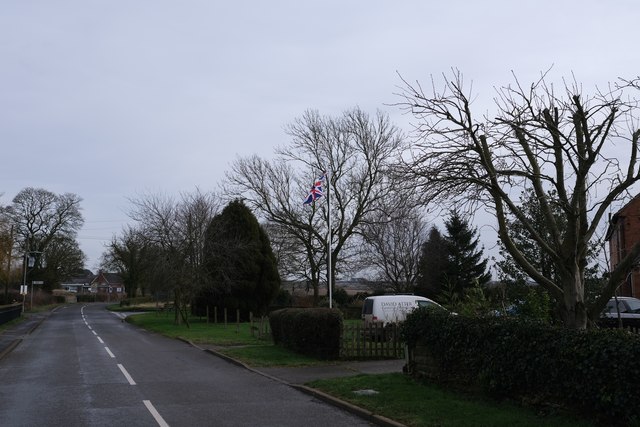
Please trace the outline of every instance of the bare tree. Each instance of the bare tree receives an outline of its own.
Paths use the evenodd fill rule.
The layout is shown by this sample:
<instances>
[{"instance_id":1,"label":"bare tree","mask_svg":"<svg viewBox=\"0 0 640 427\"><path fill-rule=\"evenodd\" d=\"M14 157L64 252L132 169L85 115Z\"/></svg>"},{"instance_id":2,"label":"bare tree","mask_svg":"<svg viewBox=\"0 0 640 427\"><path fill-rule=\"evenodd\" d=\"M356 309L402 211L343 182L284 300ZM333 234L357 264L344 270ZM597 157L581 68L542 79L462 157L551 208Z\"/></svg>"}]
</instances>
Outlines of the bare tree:
<instances>
[{"instance_id":1,"label":"bare tree","mask_svg":"<svg viewBox=\"0 0 640 427\"><path fill-rule=\"evenodd\" d=\"M18 240L24 250L43 252L54 237L62 235L75 237L78 230L83 226L84 220L80 211L80 203L82 199L77 195L69 193L58 195L47 190L29 187L20 191L14 198L11 205L6 208L5 213L12 224Z\"/></svg>"},{"instance_id":2,"label":"bare tree","mask_svg":"<svg viewBox=\"0 0 640 427\"><path fill-rule=\"evenodd\" d=\"M71 271L83 266L85 257L80 249L76 240L77 233L84 223L80 205L82 199L75 194L67 193L59 195L45 189L28 187L19 192L14 198L11 204L3 210L4 221L12 229L11 243L15 245L16 253L25 260L29 257L34 259L33 269L27 271L46 280L45 287L52 288ZM45 268L45 259L51 257L51 266L56 265L55 270ZM23 268L27 268L27 263L23 261ZM58 263L69 263L64 265Z\"/></svg>"},{"instance_id":3,"label":"bare tree","mask_svg":"<svg viewBox=\"0 0 640 427\"><path fill-rule=\"evenodd\" d=\"M401 150L402 138L398 129L389 122L388 116L382 113L372 117L356 107L337 118L324 117L313 111L309 111L286 128L291 140L289 144L277 150L276 160L268 161L255 157L237 159L227 177L227 192L234 197L244 197L247 204L265 220L277 224L281 232L285 233L296 242L305 257L308 270L299 272L313 286L316 302L318 298L318 290L327 262L328 234L327 224L328 216L327 205L323 199L309 207L303 207L302 202L306 196L311 182L326 170L328 177L332 220L331 241L332 278L345 266L350 239L377 209L380 202L390 190L392 184L387 173L390 163L396 159Z\"/></svg>"},{"instance_id":4,"label":"bare tree","mask_svg":"<svg viewBox=\"0 0 640 427\"><path fill-rule=\"evenodd\" d=\"M70 236L64 235L60 235L54 237L47 246L45 254L45 263L30 273L30 278L44 281L43 289L50 290L54 288L83 270L86 257L80 248L77 240Z\"/></svg>"},{"instance_id":5,"label":"bare tree","mask_svg":"<svg viewBox=\"0 0 640 427\"><path fill-rule=\"evenodd\" d=\"M131 227L126 227L120 236L114 236L111 242L107 245L107 249L103 254L101 262L101 267L106 270L116 272L121 276L124 284L127 295L135 298L139 289L144 296L147 286L153 282L149 280L149 275L155 252L150 245L147 244L142 233L138 229Z\"/></svg>"},{"instance_id":6,"label":"bare tree","mask_svg":"<svg viewBox=\"0 0 640 427\"><path fill-rule=\"evenodd\" d=\"M415 291L418 274L418 268L421 252L421 244L426 238L426 222L418 209L406 206L394 212L392 217L381 211L376 221L368 222L363 229L362 234L366 243L363 247L366 264L376 269L378 278L385 284L385 288L394 293L406 293Z\"/></svg>"},{"instance_id":7,"label":"bare tree","mask_svg":"<svg viewBox=\"0 0 640 427\"><path fill-rule=\"evenodd\" d=\"M292 292L297 284L302 283L307 292L312 288L312 283L318 283L318 278L321 266L318 264L323 259L313 257L312 254L324 254L323 250L315 240L306 240L296 233L297 229L273 222L269 222L265 224L265 229L270 237L271 244L277 263L281 277L286 277L293 284ZM307 245L316 243L316 247L308 249ZM315 277L315 282L310 278Z\"/></svg>"},{"instance_id":8,"label":"bare tree","mask_svg":"<svg viewBox=\"0 0 640 427\"><path fill-rule=\"evenodd\" d=\"M14 241L14 237L13 226L6 216L0 216L0 271L2 271L2 281L4 284L4 290L2 302L4 304L9 304L9 289L12 279L12 272Z\"/></svg>"},{"instance_id":9,"label":"bare tree","mask_svg":"<svg viewBox=\"0 0 640 427\"><path fill-rule=\"evenodd\" d=\"M188 326L188 306L195 294L205 281L206 274L204 270L203 253L207 227L218 207L217 200L214 195L197 191L190 194L184 194L177 201L170 197L150 194L130 200L133 206L129 214L131 218L139 223L139 230L146 244L153 248L154 257L151 269L156 273L161 272L162 278L155 277L162 283L168 284L173 291L176 308L176 323L185 322Z\"/></svg>"},{"instance_id":10,"label":"bare tree","mask_svg":"<svg viewBox=\"0 0 640 427\"><path fill-rule=\"evenodd\" d=\"M630 187L640 179L640 172L637 160L640 131L636 125L637 102L627 98L629 86L622 86L589 96L582 95L578 85L565 83L561 94L556 94L552 85L546 83L546 75L529 87L523 87L515 78L515 83L497 90L495 118L477 117L472 113L472 98L465 87L461 73L455 70L451 79L445 77L442 89L433 88L426 94L420 85L404 82L402 105L417 119L416 134L419 139L413 147L407 170L413 182L418 185L427 200L443 200L484 206L495 216L500 239L517 264L534 280L549 291L556 301L559 314L568 328L585 328L589 320L596 318L640 251L640 245L635 246L613 271L602 293L595 303L587 307L584 296L585 281L589 244L612 204L626 196ZM521 251L508 232L509 215L515 219L555 265L557 278L548 277ZM533 192L550 234L545 237L529 222L516 197L525 189ZM562 212L560 223L551 206L557 202ZM557 200L549 200L550 191L557 195Z\"/></svg>"}]
</instances>

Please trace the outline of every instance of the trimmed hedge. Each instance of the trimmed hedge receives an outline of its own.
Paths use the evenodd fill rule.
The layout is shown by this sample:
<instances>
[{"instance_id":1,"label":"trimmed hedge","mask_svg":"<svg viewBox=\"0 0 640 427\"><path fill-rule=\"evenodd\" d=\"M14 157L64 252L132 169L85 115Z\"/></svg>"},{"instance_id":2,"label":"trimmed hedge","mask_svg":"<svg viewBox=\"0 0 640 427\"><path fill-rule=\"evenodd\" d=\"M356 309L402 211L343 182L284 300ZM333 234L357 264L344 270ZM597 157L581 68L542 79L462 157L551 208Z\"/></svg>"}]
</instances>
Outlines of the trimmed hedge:
<instances>
[{"instance_id":1,"label":"trimmed hedge","mask_svg":"<svg viewBox=\"0 0 640 427\"><path fill-rule=\"evenodd\" d=\"M77 302L94 302L98 301L97 296L94 294L80 294L78 295L77 296Z\"/></svg>"},{"instance_id":2,"label":"trimmed hedge","mask_svg":"<svg viewBox=\"0 0 640 427\"><path fill-rule=\"evenodd\" d=\"M402 328L402 335L412 354L418 349L425 354L430 366L425 370L430 378L444 384L448 383L484 391L495 397L517 398L530 403L551 404L578 411L598 419L619 420L622 426L640 421L640 349L640 336L619 330L599 329L580 331L555 327L524 319L499 317L479 318L445 315L429 310L419 309L409 315ZM413 374L421 375L414 369Z\"/></svg>"},{"instance_id":3,"label":"trimmed hedge","mask_svg":"<svg viewBox=\"0 0 640 427\"><path fill-rule=\"evenodd\" d=\"M339 358L340 350L340 340L343 322L341 313L338 309L320 308L286 308L269 313L269 320L273 338L275 344L285 347L299 353L318 358L333 360Z\"/></svg>"}]
</instances>

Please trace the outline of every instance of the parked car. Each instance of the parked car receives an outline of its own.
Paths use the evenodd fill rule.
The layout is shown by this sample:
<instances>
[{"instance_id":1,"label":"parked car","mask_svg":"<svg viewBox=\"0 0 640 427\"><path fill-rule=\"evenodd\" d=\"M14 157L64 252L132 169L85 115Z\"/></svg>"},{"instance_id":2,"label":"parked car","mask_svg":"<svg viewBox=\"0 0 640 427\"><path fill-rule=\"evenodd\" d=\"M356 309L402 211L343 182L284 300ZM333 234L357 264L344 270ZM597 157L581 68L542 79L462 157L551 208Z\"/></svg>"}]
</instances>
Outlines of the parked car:
<instances>
[{"instance_id":1,"label":"parked car","mask_svg":"<svg viewBox=\"0 0 640 427\"><path fill-rule=\"evenodd\" d=\"M598 323L600 326L614 328L619 327L621 322L623 327L640 328L640 299L629 297L617 297L609 300L605 308L601 314L601 317ZM617 302L617 310L616 307L616 300Z\"/></svg>"},{"instance_id":2,"label":"parked car","mask_svg":"<svg viewBox=\"0 0 640 427\"><path fill-rule=\"evenodd\" d=\"M640 299L629 297L618 297L616 298L611 298L608 302L603 312L602 317L609 318L618 318L618 311L621 318L640 319ZM616 302L617 304L617 310L616 307Z\"/></svg>"}]
</instances>

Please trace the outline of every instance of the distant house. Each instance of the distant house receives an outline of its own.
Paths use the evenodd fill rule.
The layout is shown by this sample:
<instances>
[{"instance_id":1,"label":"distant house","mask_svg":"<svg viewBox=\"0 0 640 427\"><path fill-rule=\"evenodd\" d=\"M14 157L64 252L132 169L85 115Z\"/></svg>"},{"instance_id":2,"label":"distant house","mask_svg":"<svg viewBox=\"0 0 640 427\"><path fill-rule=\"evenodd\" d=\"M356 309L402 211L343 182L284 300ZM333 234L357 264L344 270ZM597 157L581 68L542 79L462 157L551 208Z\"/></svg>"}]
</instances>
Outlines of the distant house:
<instances>
[{"instance_id":1,"label":"distant house","mask_svg":"<svg viewBox=\"0 0 640 427\"><path fill-rule=\"evenodd\" d=\"M98 294L106 294L115 295L118 299L125 296L125 288L123 282L121 278L118 274L114 273L107 273L100 271L98 275L92 280L91 284L91 288L95 290Z\"/></svg>"},{"instance_id":2,"label":"distant house","mask_svg":"<svg viewBox=\"0 0 640 427\"><path fill-rule=\"evenodd\" d=\"M84 270L83 273L76 276L68 280L61 284L61 287L63 290L73 292L79 294L91 293L91 282L96 276L89 270Z\"/></svg>"},{"instance_id":3,"label":"distant house","mask_svg":"<svg viewBox=\"0 0 640 427\"><path fill-rule=\"evenodd\" d=\"M610 218L609 226L607 231L606 238L609 243L611 269L615 268L627 254L634 244L640 241L640 195L635 197ZM619 288L618 295L623 296L627 296L640 298L640 263L636 262L624 281Z\"/></svg>"},{"instance_id":4,"label":"distant house","mask_svg":"<svg viewBox=\"0 0 640 427\"><path fill-rule=\"evenodd\" d=\"M94 294L98 296L100 300L119 300L126 296L124 283L119 275L115 273L109 273L100 271L97 275L91 273L86 275L75 277L61 285L62 289L79 294Z\"/></svg>"}]
</instances>

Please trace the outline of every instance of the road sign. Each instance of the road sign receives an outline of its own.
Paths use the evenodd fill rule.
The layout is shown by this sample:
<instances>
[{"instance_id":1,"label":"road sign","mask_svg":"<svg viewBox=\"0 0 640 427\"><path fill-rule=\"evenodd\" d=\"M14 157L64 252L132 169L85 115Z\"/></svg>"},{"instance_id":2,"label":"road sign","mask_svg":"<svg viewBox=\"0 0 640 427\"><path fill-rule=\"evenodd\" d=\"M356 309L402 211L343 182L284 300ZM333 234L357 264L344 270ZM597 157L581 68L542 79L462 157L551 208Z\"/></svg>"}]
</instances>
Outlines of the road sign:
<instances>
[{"instance_id":1,"label":"road sign","mask_svg":"<svg viewBox=\"0 0 640 427\"><path fill-rule=\"evenodd\" d=\"M22 295L26 295L28 293L27 288L28 288L27 285L20 285L20 294Z\"/></svg>"},{"instance_id":2,"label":"road sign","mask_svg":"<svg viewBox=\"0 0 640 427\"><path fill-rule=\"evenodd\" d=\"M44 284L44 281L32 281L32 285L40 285Z\"/></svg>"}]
</instances>

